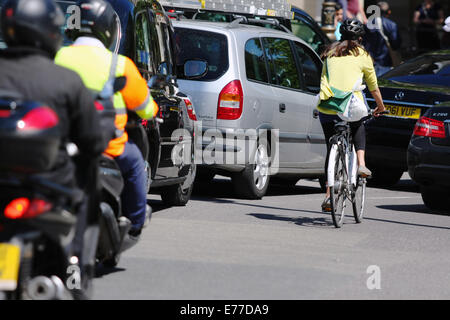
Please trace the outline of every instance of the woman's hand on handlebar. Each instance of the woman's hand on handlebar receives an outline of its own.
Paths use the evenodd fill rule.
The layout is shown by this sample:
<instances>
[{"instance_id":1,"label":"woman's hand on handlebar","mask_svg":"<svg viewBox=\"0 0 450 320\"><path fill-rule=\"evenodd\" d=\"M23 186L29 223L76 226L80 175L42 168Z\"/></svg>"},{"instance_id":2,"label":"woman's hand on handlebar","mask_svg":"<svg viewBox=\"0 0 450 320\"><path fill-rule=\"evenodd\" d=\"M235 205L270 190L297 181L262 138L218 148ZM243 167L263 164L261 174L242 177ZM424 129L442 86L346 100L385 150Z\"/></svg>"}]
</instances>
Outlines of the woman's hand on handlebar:
<instances>
[{"instance_id":1,"label":"woman's hand on handlebar","mask_svg":"<svg viewBox=\"0 0 450 320\"><path fill-rule=\"evenodd\" d=\"M376 117L380 116L382 114L386 114L386 109L384 105L384 104L382 105L377 105L376 109L373 110L373 116Z\"/></svg>"}]
</instances>

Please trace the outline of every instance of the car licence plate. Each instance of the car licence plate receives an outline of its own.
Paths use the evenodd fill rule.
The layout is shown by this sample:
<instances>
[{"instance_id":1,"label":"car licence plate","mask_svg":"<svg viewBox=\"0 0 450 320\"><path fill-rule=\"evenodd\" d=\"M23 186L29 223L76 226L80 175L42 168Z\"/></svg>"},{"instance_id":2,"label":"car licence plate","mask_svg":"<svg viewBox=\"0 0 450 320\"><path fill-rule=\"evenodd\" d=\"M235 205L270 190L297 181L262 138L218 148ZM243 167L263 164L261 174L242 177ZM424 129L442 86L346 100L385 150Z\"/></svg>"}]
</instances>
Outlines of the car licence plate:
<instances>
[{"instance_id":1,"label":"car licence plate","mask_svg":"<svg viewBox=\"0 0 450 320\"><path fill-rule=\"evenodd\" d=\"M387 111L390 113L384 116L407 118L414 119L418 119L420 118L421 110L419 107L407 107L403 106L385 105Z\"/></svg>"},{"instance_id":2,"label":"car licence plate","mask_svg":"<svg viewBox=\"0 0 450 320\"><path fill-rule=\"evenodd\" d=\"M0 290L5 291L14 291L17 287L18 276L20 263L20 247L12 244L0 243Z\"/></svg>"}]
</instances>

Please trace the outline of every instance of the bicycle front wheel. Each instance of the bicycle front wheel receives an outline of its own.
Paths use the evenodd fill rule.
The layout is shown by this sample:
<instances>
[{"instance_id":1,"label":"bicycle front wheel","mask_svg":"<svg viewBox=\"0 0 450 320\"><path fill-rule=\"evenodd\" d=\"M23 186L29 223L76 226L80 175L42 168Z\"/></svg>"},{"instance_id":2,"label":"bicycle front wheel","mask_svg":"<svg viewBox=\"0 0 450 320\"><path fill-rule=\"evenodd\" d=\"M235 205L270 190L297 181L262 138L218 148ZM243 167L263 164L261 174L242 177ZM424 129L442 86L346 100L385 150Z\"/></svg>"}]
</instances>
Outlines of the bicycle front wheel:
<instances>
[{"instance_id":1,"label":"bicycle front wheel","mask_svg":"<svg viewBox=\"0 0 450 320\"><path fill-rule=\"evenodd\" d=\"M358 176L356 185L354 188L353 198L352 200L353 212L356 223L361 223L362 221L364 210L365 199L366 189L366 179Z\"/></svg>"},{"instance_id":2,"label":"bicycle front wheel","mask_svg":"<svg viewBox=\"0 0 450 320\"><path fill-rule=\"evenodd\" d=\"M345 207L345 185L347 180L347 176L345 167L345 163L343 157L341 156L341 152L336 152L334 159L330 159L330 164L335 166L334 173L334 185L330 186L330 192L331 212L333 223L336 228L340 228L343 224Z\"/></svg>"}]
</instances>

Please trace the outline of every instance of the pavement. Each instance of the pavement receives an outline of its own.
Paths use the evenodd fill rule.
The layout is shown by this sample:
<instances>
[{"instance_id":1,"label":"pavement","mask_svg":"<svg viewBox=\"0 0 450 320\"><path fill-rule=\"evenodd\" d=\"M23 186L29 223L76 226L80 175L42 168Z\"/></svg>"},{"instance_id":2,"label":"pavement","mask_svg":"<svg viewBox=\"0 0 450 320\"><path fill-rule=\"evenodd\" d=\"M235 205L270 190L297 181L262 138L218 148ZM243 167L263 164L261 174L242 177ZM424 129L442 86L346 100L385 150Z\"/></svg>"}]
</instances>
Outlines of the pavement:
<instances>
[{"instance_id":1,"label":"pavement","mask_svg":"<svg viewBox=\"0 0 450 320\"><path fill-rule=\"evenodd\" d=\"M231 180L217 176L211 184L196 184L191 200L186 207L164 207L158 195L149 195L149 203L154 209L152 220L136 246L124 253L117 267L113 269L98 268L94 284L94 299L175 300L268 300L364 299L450 299L450 235L450 215L434 213L424 206L418 188L405 173L398 185L388 189L368 188L364 220L361 224L356 224L352 213L351 206L347 206L345 221L341 229L334 228L330 213L322 213L319 208L324 196L317 181L300 180L295 187L273 186L262 200L242 200L233 195Z\"/></svg>"}]
</instances>

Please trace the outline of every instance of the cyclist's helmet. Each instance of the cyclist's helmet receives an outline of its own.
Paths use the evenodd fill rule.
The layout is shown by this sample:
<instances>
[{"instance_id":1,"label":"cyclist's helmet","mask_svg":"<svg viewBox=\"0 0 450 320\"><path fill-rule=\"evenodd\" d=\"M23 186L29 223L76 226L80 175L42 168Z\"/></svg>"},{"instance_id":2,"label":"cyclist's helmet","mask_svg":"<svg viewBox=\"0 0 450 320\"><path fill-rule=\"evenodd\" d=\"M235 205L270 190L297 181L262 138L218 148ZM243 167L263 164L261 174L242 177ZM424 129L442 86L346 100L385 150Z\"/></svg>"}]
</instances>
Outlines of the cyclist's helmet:
<instances>
[{"instance_id":1,"label":"cyclist's helmet","mask_svg":"<svg viewBox=\"0 0 450 320\"><path fill-rule=\"evenodd\" d=\"M357 19L353 18L354 19L347 19L343 21L340 27L340 31L341 35L342 35L341 40L357 40L365 34L364 24Z\"/></svg>"},{"instance_id":2,"label":"cyclist's helmet","mask_svg":"<svg viewBox=\"0 0 450 320\"><path fill-rule=\"evenodd\" d=\"M2 7L1 16L1 28L4 39L6 43L9 47L23 46L36 48L46 51L53 57L61 45L63 40L62 27L65 21L63 13L59 6L52 0L7 0Z\"/></svg>"},{"instance_id":3,"label":"cyclist's helmet","mask_svg":"<svg viewBox=\"0 0 450 320\"><path fill-rule=\"evenodd\" d=\"M110 3L102 0L78 0L77 5L80 9L80 16L81 26L80 30L74 29L66 31L67 35L73 40L80 36L89 36L94 37L101 41L106 46L104 47L109 48L117 37L118 29L118 16Z\"/></svg>"}]
</instances>

